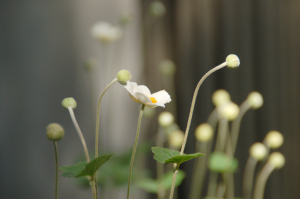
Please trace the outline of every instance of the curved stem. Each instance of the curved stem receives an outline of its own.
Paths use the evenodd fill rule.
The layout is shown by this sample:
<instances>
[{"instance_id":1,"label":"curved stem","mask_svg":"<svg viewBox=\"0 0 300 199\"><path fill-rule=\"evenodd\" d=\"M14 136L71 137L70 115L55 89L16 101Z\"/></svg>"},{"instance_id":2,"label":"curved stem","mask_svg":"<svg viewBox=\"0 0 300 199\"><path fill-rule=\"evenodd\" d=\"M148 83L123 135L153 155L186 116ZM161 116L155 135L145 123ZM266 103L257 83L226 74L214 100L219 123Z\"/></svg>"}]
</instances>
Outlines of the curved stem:
<instances>
[{"instance_id":1,"label":"curved stem","mask_svg":"<svg viewBox=\"0 0 300 199\"><path fill-rule=\"evenodd\" d=\"M138 120L137 130L134 144L132 155L130 163L129 175L128 180L127 198L128 199L129 199L130 189L131 179L133 164L135 156L138 140L139 136L141 121L143 113L145 107L144 103L141 108Z\"/></svg>"},{"instance_id":2,"label":"curved stem","mask_svg":"<svg viewBox=\"0 0 300 199\"><path fill-rule=\"evenodd\" d=\"M275 168L275 167L267 163L262 170L257 178L255 185L254 194L254 195L253 199L263 199L265 187L267 180L270 175Z\"/></svg>"},{"instance_id":3,"label":"curved stem","mask_svg":"<svg viewBox=\"0 0 300 199\"><path fill-rule=\"evenodd\" d=\"M53 144L55 156L55 199L58 199L58 185L59 177L58 172L59 174L58 170L59 164L58 154L58 150L57 141L53 141Z\"/></svg>"},{"instance_id":4,"label":"curved stem","mask_svg":"<svg viewBox=\"0 0 300 199\"><path fill-rule=\"evenodd\" d=\"M251 199L252 197L253 180L254 178L255 168L257 164L257 160L249 156L249 157L247 161L244 174L243 185L243 199Z\"/></svg>"},{"instance_id":5,"label":"curved stem","mask_svg":"<svg viewBox=\"0 0 300 199\"><path fill-rule=\"evenodd\" d=\"M90 159L86 143L82 133L76 120L72 107L68 107L69 112L74 125L79 136L79 137L81 140L84 150L87 162L88 164L90 161Z\"/></svg>"}]
</instances>

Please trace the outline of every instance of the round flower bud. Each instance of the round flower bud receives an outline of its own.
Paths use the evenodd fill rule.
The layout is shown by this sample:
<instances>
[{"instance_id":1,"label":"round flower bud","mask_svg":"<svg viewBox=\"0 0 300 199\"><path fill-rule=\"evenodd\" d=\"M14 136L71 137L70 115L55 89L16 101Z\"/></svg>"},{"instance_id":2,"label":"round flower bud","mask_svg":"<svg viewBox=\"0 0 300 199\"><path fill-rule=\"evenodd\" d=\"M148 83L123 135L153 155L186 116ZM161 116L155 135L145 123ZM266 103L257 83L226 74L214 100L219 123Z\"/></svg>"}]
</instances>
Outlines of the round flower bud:
<instances>
[{"instance_id":1,"label":"round flower bud","mask_svg":"<svg viewBox=\"0 0 300 199\"><path fill-rule=\"evenodd\" d=\"M132 76L131 77L131 73L127 70L123 69L124 70L120 70L117 75L117 79L120 84L125 85L127 84L127 81L130 81Z\"/></svg>"},{"instance_id":2,"label":"round flower bud","mask_svg":"<svg viewBox=\"0 0 300 199\"><path fill-rule=\"evenodd\" d=\"M155 114L156 113L156 109L147 107L144 108L144 114L143 112L144 116L144 117L148 118L152 118Z\"/></svg>"},{"instance_id":3,"label":"round flower bud","mask_svg":"<svg viewBox=\"0 0 300 199\"><path fill-rule=\"evenodd\" d=\"M174 121L174 115L173 117L172 113L165 111L161 113L160 113L158 117L158 121L159 125L163 127L167 127L171 125Z\"/></svg>"},{"instance_id":4,"label":"round flower bud","mask_svg":"<svg viewBox=\"0 0 300 199\"><path fill-rule=\"evenodd\" d=\"M63 138L64 136L64 130L62 126L60 124L56 123L53 123L49 124L46 128L46 135L48 139L53 141L57 141Z\"/></svg>"},{"instance_id":5,"label":"round flower bud","mask_svg":"<svg viewBox=\"0 0 300 199\"><path fill-rule=\"evenodd\" d=\"M195 132L195 136L198 141L202 142L206 142L210 140L212 138L213 134L213 130L211 126L207 123L202 123L204 124L201 124L196 128Z\"/></svg>"},{"instance_id":6,"label":"round flower bud","mask_svg":"<svg viewBox=\"0 0 300 199\"><path fill-rule=\"evenodd\" d=\"M171 147L177 148L181 147L184 139L184 135L183 131L179 130L175 130L177 131L173 131L169 136L169 143Z\"/></svg>"},{"instance_id":7,"label":"round flower bud","mask_svg":"<svg viewBox=\"0 0 300 199\"><path fill-rule=\"evenodd\" d=\"M162 2L158 1L153 1L150 6L150 12L151 16L155 17L156 18L162 17L166 12L166 8L164 4Z\"/></svg>"},{"instance_id":8,"label":"round flower bud","mask_svg":"<svg viewBox=\"0 0 300 199\"><path fill-rule=\"evenodd\" d=\"M266 157L267 153L267 149L265 145L261 143L257 142L253 144L250 148L249 152L252 158L253 158L259 161L264 159Z\"/></svg>"},{"instance_id":9,"label":"round flower bud","mask_svg":"<svg viewBox=\"0 0 300 199\"><path fill-rule=\"evenodd\" d=\"M91 29L91 34L95 39L100 41L104 43L109 43L115 41L121 37L122 35L122 30L121 28L117 26L113 26L109 23L105 22L97 22L96 25L95 23Z\"/></svg>"},{"instance_id":10,"label":"round flower bud","mask_svg":"<svg viewBox=\"0 0 300 199\"><path fill-rule=\"evenodd\" d=\"M223 104L231 101L231 99L230 95L227 91L223 89L218 89L220 90L215 91L212 96L212 100L213 104L217 107Z\"/></svg>"},{"instance_id":11,"label":"round flower bud","mask_svg":"<svg viewBox=\"0 0 300 199\"><path fill-rule=\"evenodd\" d=\"M285 158L282 153L278 152L272 152L274 153L270 154L269 158L268 163L273 166L277 169L279 169L283 167L285 163Z\"/></svg>"},{"instance_id":12,"label":"round flower bud","mask_svg":"<svg viewBox=\"0 0 300 199\"><path fill-rule=\"evenodd\" d=\"M65 98L62 102L62 106L67 109L69 108L67 107L72 107L72 109L75 109L77 106L77 104L74 98L70 97L71 98Z\"/></svg>"},{"instance_id":13,"label":"round flower bud","mask_svg":"<svg viewBox=\"0 0 300 199\"><path fill-rule=\"evenodd\" d=\"M232 121L238 116L239 112L239 108L236 104L232 102L227 102L229 103L226 103L220 106L218 109L220 116L228 120L228 121Z\"/></svg>"},{"instance_id":14,"label":"round flower bud","mask_svg":"<svg viewBox=\"0 0 300 199\"><path fill-rule=\"evenodd\" d=\"M172 76L174 75L176 71L176 67L173 61L172 61L168 59L164 59L166 60L162 60L159 65L159 69L162 75L167 76Z\"/></svg>"},{"instance_id":15,"label":"round flower bud","mask_svg":"<svg viewBox=\"0 0 300 199\"><path fill-rule=\"evenodd\" d=\"M282 134L280 132L276 131L272 131L268 132L268 133L265 138L266 143L270 148L274 149L278 148L283 144L284 138Z\"/></svg>"},{"instance_id":16,"label":"round flower bud","mask_svg":"<svg viewBox=\"0 0 300 199\"><path fill-rule=\"evenodd\" d=\"M258 92L254 92L256 91L252 92L248 95L247 100L247 101L252 108L255 109L260 108L263 104L263 99L262 95Z\"/></svg>"},{"instance_id":17,"label":"round flower bud","mask_svg":"<svg viewBox=\"0 0 300 199\"><path fill-rule=\"evenodd\" d=\"M227 66L230 68L236 68L240 65L240 61L237 55L233 54L231 54L227 56L226 59Z\"/></svg>"}]
</instances>

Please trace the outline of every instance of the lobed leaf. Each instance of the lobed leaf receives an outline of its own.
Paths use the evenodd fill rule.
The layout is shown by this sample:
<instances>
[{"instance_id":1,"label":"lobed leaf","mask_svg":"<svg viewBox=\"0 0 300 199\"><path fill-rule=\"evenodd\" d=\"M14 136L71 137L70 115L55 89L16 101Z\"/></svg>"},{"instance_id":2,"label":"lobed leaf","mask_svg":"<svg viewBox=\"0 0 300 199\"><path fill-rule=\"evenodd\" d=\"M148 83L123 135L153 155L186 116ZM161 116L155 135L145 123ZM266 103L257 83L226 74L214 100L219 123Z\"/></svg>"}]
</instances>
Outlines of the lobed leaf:
<instances>
[{"instance_id":1,"label":"lobed leaf","mask_svg":"<svg viewBox=\"0 0 300 199\"><path fill-rule=\"evenodd\" d=\"M63 167L58 168L63 172L62 176L65 177L72 178L70 177L75 177L84 169L87 164L86 162L80 162L75 165Z\"/></svg>"}]
</instances>

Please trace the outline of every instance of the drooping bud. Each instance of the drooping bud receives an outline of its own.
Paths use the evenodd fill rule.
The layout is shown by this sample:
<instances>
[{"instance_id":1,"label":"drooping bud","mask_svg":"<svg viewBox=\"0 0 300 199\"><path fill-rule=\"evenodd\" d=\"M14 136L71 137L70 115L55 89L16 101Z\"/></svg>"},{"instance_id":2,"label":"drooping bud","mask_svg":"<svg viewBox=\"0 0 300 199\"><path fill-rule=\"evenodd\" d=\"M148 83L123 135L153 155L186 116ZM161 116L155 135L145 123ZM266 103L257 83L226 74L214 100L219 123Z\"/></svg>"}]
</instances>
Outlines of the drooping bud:
<instances>
[{"instance_id":1,"label":"drooping bud","mask_svg":"<svg viewBox=\"0 0 300 199\"><path fill-rule=\"evenodd\" d=\"M167 127L171 125L174 121L174 117L173 114L167 111L163 111L165 112L160 113L158 117L158 121L159 125L163 127Z\"/></svg>"},{"instance_id":2,"label":"drooping bud","mask_svg":"<svg viewBox=\"0 0 300 199\"><path fill-rule=\"evenodd\" d=\"M238 116L239 112L239 108L236 104L232 102L229 102L224 104L219 107L218 106L218 111L221 117L222 117L228 120L228 121L232 121Z\"/></svg>"},{"instance_id":3,"label":"drooping bud","mask_svg":"<svg viewBox=\"0 0 300 199\"><path fill-rule=\"evenodd\" d=\"M263 99L262 95L258 92L254 92L256 91L252 92L248 95L247 100L247 101L252 108L255 109L260 108L263 104Z\"/></svg>"},{"instance_id":4,"label":"drooping bud","mask_svg":"<svg viewBox=\"0 0 300 199\"><path fill-rule=\"evenodd\" d=\"M278 152L272 152L274 153L270 154L268 162L277 169L279 169L283 167L285 163L285 158L282 153Z\"/></svg>"},{"instance_id":5,"label":"drooping bud","mask_svg":"<svg viewBox=\"0 0 300 199\"><path fill-rule=\"evenodd\" d=\"M70 97L71 98L65 98L62 102L62 106L66 109L68 109L68 107L72 107L72 109L75 109L77 106L77 104L74 98Z\"/></svg>"},{"instance_id":6,"label":"drooping bud","mask_svg":"<svg viewBox=\"0 0 300 199\"><path fill-rule=\"evenodd\" d=\"M162 17L166 12L166 8L164 4L162 2L158 1L153 1L150 6L150 11L149 9L151 16L152 16L156 18Z\"/></svg>"},{"instance_id":7,"label":"drooping bud","mask_svg":"<svg viewBox=\"0 0 300 199\"><path fill-rule=\"evenodd\" d=\"M53 141L57 141L63 138L64 136L64 130L62 126L60 124L56 123L53 123L49 124L46 128L46 135L48 139Z\"/></svg>"},{"instance_id":8,"label":"drooping bud","mask_svg":"<svg viewBox=\"0 0 300 199\"><path fill-rule=\"evenodd\" d=\"M217 107L223 104L231 101L231 99L230 95L227 91L223 89L218 89L220 90L215 91L212 96L212 100L213 104Z\"/></svg>"},{"instance_id":9,"label":"drooping bud","mask_svg":"<svg viewBox=\"0 0 300 199\"><path fill-rule=\"evenodd\" d=\"M177 148L181 147L182 144L184 139L184 133L180 130L175 130L177 131L173 131L169 136L169 143L171 147Z\"/></svg>"},{"instance_id":10,"label":"drooping bud","mask_svg":"<svg viewBox=\"0 0 300 199\"><path fill-rule=\"evenodd\" d=\"M195 136L198 141L202 142L206 142L210 140L212 138L213 134L213 130L211 126L207 123L202 123L204 124L201 124L196 128L195 132Z\"/></svg>"},{"instance_id":11,"label":"drooping bud","mask_svg":"<svg viewBox=\"0 0 300 199\"><path fill-rule=\"evenodd\" d=\"M267 149L265 145L261 143L257 142L253 144L250 148L249 152L252 158L253 158L259 161L264 159L266 157L267 153Z\"/></svg>"},{"instance_id":12,"label":"drooping bud","mask_svg":"<svg viewBox=\"0 0 300 199\"><path fill-rule=\"evenodd\" d=\"M268 133L265 138L266 143L270 148L274 149L278 148L283 144L284 138L282 134L280 132L276 131L272 131L268 132Z\"/></svg>"},{"instance_id":13,"label":"drooping bud","mask_svg":"<svg viewBox=\"0 0 300 199\"><path fill-rule=\"evenodd\" d=\"M162 60L159 64L159 69L162 75L170 77L170 76L174 76L174 75L176 71L176 67L173 61L172 61L168 59L164 59L166 60Z\"/></svg>"},{"instance_id":14,"label":"drooping bud","mask_svg":"<svg viewBox=\"0 0 300 199\"><path fill-rule=\"evenodd\" d=\"M132 76L131 75L130 71L123 69L124 70L120 70L117 75L117 79L120 84L125 85L127 84L127 81L130 81Z\"/></svg>"},{"instance_id":15,"label":"drooping bud","mask_svg":"<svg viewBox=\"0 0 300 199\"><path fill-rule=\"evenodd\" d=\"M240 61L237 55L233 54L231 54L227 56L226 59L227 66L230 68L235 68L239 67L240 63Z\"/></svg>"}]
</instances>

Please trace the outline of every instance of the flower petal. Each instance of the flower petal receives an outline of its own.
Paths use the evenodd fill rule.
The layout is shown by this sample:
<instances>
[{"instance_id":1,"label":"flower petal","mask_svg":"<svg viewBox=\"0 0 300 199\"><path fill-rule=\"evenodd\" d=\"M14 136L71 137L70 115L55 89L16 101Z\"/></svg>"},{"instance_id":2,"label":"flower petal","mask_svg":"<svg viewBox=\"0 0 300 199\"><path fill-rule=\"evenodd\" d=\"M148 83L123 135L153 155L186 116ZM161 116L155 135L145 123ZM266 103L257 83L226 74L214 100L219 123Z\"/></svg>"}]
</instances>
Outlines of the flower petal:
<instances>
[{"instance_id":1,"label":"flower petal","mask_svg":"<svg viewBox=\"0 0 300 199\"><path fill-rule=\"evenodd\" d=\"M138 91L139 89L137 83L128 81L126 85L124 87L133 97L137 98L134 93Z\"/></svg>"},{"instance_id":2,"label":"flower petal","mask_svg":"<svg viewBox=\"0 0 300 199\"><path fill-rule=\"evenodd\" d=\"M139 90L139 92L143 93L148 96L151 96L151 93L148 87L143 85L139 85L141 86L138 86Z\"/></svg>"},{"instance_id":3,"label":"flower petal","mask_svg":"<svg viewBox=\"0 0 300 199\"><path fill-rule=\"evenodd\" d=\"M157 104L165 104L171 102L171 98L169 94L164 90L160 90L162 91L159 91L155 93L154 93L150 96L153 97L157 100Z\"/></svg>"},{"instance_id":4,"label":"flower petal","mask_svg":"<svg viewBox=\"0 0 300 199\"><path fill-rule=\"evenodd\" d=\"M163 104L157 103L154 103L150 104L146 104L147 107L152 108L156 108L158 106L165 108L165 105Z\"/></svg>"},{"instance_id":5,"label":"flower petal","mask_svg":"<svg viewBox=\"0 0 300 199\"><path fill-rule=\"evenodd\" d=\"M140 100L140 104L141 103L146 105L147 104L152 104L152 102L150 98L144 94L139 92L136 92L135 94L139 102Z\"/></svg>"}]
</instances>

